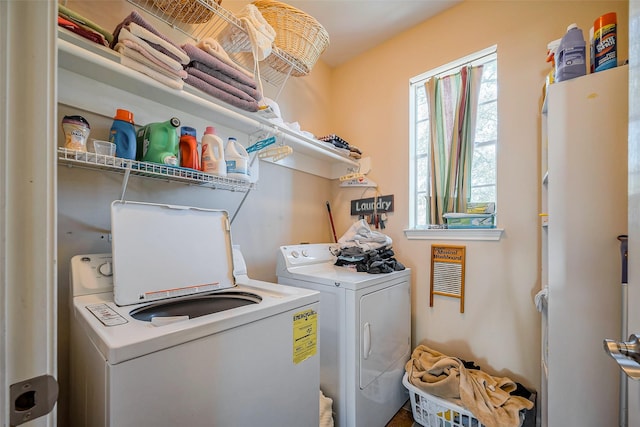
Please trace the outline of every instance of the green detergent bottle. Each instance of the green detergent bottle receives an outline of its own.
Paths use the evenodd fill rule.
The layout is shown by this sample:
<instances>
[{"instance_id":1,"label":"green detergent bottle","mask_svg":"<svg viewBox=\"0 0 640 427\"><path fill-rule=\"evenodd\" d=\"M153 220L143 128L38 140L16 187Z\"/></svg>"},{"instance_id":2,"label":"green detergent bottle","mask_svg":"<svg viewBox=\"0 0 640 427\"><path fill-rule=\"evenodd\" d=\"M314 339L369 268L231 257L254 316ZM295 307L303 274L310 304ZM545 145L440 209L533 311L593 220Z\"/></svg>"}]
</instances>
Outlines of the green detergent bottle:
<instances>
[{"instance_id":1,"label":"green detergent bottle","mask_svg":"<svg viewBox=\"0 0 640 427\"><path fill-rule=\"evenodd\" d=\"M173 166L178 166L179 138L177 129L180 125L180 120L174 117L165 122L151 123L139 129L137 133L137 160L162 164Z\"/></svg>"}]
</instances>

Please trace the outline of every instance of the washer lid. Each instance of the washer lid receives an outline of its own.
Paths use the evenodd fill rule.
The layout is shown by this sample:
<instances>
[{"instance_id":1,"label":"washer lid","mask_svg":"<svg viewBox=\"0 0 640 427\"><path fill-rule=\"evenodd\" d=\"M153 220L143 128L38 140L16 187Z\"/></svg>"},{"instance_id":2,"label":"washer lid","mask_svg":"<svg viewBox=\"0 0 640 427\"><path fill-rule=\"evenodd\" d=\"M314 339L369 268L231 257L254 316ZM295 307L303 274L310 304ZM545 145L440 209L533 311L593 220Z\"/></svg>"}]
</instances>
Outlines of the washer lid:
<instances>
[{"instance_id":1,"label":"washer lid","mask_svg":"<svg viewBox=\"0 0 640 427\"><path fill-rule=\"evenodd\" d=\"M114 299L117 305L127 305L186 295L191 295L235 286L230 227L227 211L181 206L124 201L114 201L111 206L111 217L114 293Z\"/></svg>"}]
</instances>

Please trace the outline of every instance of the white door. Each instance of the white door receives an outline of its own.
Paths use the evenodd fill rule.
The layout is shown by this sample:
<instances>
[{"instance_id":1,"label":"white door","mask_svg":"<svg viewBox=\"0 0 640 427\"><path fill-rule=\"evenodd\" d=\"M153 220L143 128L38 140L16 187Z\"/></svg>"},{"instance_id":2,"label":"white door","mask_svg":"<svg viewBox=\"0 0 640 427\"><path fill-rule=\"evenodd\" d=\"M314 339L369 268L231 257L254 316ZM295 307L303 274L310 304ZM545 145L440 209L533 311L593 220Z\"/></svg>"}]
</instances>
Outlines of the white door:
<instances>
[{"instance_id":1,"label":"white door","mask_svg":"<svg viewBox=\"0 0 640 427\"><path fill-rule=\"evenodd\" d=\"M410 317L405 313L410 313L410 286L408 281L405 280L364 296L360 298L360 323L361 333L359 387L363 390L382 375L392 370L399 363L404 364L406 355L410 353Z\"/></svg>"},{"instance_id":2,"label":"white door","mask_svg":"<svg viewBox=\"0 0 640 427\"><path fill-rule=\"evenodd\" d=\"M628 334L640 334L640 194L640 102L640 69L638 68L640 59L640 1L632 0L629 3L629 60L630 64L629 73L629 198L628 203L629 217L629 253L628 264L629 268L628 303ZM628 379L628 412L629 426L640 426L640 381Z\"/></svg>"},{"instance_id":3,"label":"white door","mask_svg":"<svg viewBox=\"0 0 640 427\"><path fill-rule=\"evenodd\" d=\"M0 0L0 305L0 425L55 426L55 411L50 411L57 395L56 372L56 317L56 148L56 28L57 2L44 0L29 1L13 0Z\"/></svg>"}]
</instances>

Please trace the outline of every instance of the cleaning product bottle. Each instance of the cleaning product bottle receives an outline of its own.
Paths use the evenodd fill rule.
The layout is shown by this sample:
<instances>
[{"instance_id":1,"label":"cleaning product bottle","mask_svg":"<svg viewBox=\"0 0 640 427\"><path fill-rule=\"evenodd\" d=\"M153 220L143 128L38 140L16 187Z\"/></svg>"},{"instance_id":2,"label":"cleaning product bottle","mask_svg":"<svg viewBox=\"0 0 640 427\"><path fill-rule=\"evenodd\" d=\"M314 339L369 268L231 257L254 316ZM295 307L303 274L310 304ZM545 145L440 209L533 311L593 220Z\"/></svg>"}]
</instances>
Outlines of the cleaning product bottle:
<instances>
[{"instance_id":1,"label":"cleaning product bottle","mask_svg":"<svg viewBox=\"0 0 640 427\"><path fill-rule=\"evenodd\" d=\"M184 125L181 129L181 136L179 141L180 157L180 166L193 169L200 170L200 161L198 151L196 133L196 129Z\"/></svg>"},{"instance_id":2,"label":"cleaning product bottle","mask_svg":"<svg viewBox=\"0 0 640 427\"><path fill-rule=\"evenodd\" d=\"M556 66L555 81L560 82L586 75L586 44L582 30L574 23L568 26L566 34L562 38L555 57Z\"/></svg>"},{"instance_id":3,"label":"cleaning product bottle","mask_svg":"<svg viewBox=\"0 0 640 427\"><path fill-rule=\"evenodd\" d=\"M547 75L545 81L545 93L547 93L548 87L555 82L555 70L556 66L555 62L555 58L561 39L557 39L552 41L548 43L547 48L547 55L546 62L551 62L551 69Z\"/></svg>"},{"instance_id":4,"label":"cleaning product bottle","mask_svg":"<svg viewBox=\"0 0 640 427\"><path fill-rule=\"evenodd\" d=\"M153 123L146 125L139 129L137 133L137 152L136 156L138 160L168 165L174 166L178 166L178 160L179 140L176 128L180 126L180 120L174 117L165 122Z\"/></svg>"},{"instance_id":5,"label":"cleaning product bottle","mask_svg":"<svg viewBox=\"0 0 640 427\"><path fill-rule=\"evenodd\" d=\"M209 125L206 129L201 141L202 153L201 170L206 173L221 176L227 176L227 172L225 159L224 146L222 139L215 134L215 128Z\"/></svg>"},{"instance_id":6,"label":"cleaning product bottle","mask_svg":"<svg viewBox=\"0 0 640 427\"><path fill-rule=\"evenodd\" d=\"M136 159L136 132L135 132L133 115L130 111L122 109L116 109L116 114L110 130L110 134L109 141L116 144L116 156L127 159L134 160Z\"/></svg>"},{"instance_id":7,"label":"cleaning product bottle","mask_svg":"<svg viewBox=\"0 0 640 427\"><path fill-rule=\"evenodd\" d=\"M249 156L245 148L233 137L229 137L225 147L224 154L226 163L227 175L230 178L248 181L250 180L249 173Z\"/></svg>"},{"instance_id":8,"label":"cleaning product bottle","mask_svg":"<svg viewBox=\"0 0 640 427\"><path fill-rule=\"evenodd\" d=\"M594 34L594 27L592 26L589 31L589 47L590 51L589 72L594 74L595 70L595 55Z\"/></svg>"},{"instance_id":9,"label":"cleaning product bottle","mask_svg":"<svg viewBox=\"0 0 640 427\"><path fill-rule=\"evenodd\" d=\"M617 20L616 13L612 12L604 15L595 20L594 25L594 71L596 72L616 67L617 66L616 31Z\"/></svg>"}]
</instances>

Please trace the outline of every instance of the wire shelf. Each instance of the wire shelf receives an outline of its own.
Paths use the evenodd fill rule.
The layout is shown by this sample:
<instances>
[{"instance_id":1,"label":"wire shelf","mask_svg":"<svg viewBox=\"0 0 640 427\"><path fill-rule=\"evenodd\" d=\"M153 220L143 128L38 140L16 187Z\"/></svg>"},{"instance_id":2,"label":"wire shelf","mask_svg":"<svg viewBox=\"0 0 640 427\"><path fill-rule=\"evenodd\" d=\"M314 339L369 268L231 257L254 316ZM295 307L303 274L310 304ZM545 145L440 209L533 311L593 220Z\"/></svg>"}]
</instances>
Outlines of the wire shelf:
<instances>
[{"instance_id":1,"label":"wire shelf","mask_svg":"<svg viewBox=\"0 0 640 427\"><path fill-rule=\"evenodd\" d=\"M186 184L195 185L207 188L246 192L256 187L254 183L208 174L196 170L185 168L132 160L88 152L72 150L62 147L58 147L58 160L60 164L90 169L104 170L123 173L128 171L132 175L149 178L167 180Z\"/></svg>"},{"instance_id":2,"label":"wire shelf","mask_svg":"<svg viewBox=\"0 0 640 427\"><path fill-rule=\"evenodd\" d=\"M196 42L208 37L216 39L223 47L232 60L250 73L254 73L254 60L251 51L251 42L239 19L232 13L219 5L213 0L194 0L190 1L170 0L127 0L131 3L189 37ZM296 59L279 48L273 46L270 56L275 56L278 61L270 61L278 64L278 69L273 68L266 60L260 62L260 75L263 80L276 87L282 87L294 71L302 75L307 74L306 68ZM161 9L157 6L163 3L173 3L171 9ZM192 21L202 21L196 23Z\"/></svg>"}]
</instances>

